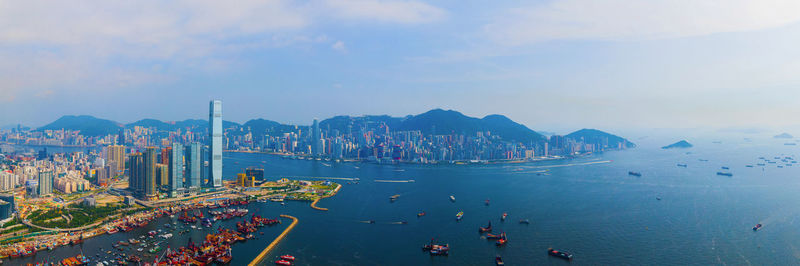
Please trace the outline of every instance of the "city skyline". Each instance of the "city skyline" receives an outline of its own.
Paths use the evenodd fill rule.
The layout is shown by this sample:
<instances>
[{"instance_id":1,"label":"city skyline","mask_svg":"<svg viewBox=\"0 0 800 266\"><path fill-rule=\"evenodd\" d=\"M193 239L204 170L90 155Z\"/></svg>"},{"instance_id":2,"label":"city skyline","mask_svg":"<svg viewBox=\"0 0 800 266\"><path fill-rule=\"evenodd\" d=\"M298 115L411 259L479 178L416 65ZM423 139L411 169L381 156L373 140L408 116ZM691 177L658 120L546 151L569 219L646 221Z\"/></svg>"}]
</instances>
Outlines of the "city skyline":
<instances>
[{"instance_id":1,"label":"city skyline","mask_svg":"<svg viewBox=\"0 0 800 266\"><path fill-rule=\"evenodd\" d=\"M491 6L468 5L460 2L380 1L365 0L308 2L258 1L231 5L224 3L140 3L134 15L124 3L99 3L88 6L106 11L101 15L85 17L82 8L68 4L24 2L10 3L1 9L0 38L4 43L0 96L0 112L15 115L0 117L0 124L42 125L66 114L86 114L125 122L147 117L171 121L205 116L187 103L220 99L232 106L225 114L232 122L261 117L289 124L308 124L313 117L374 114L402 116L436 108L453 109L475 117L501 113L532 128L554 130L561 128L665 128L757 126L783 127L796 124L790 119L800 113L794 105L798 53L793 50L800 28L795 2L767 1L724 1L701 6L689 1L656 1L645 5L634 1L600 1L590 5L570 0L540 1L529 3L497 3Z\"/></svg>"}]
</instances>

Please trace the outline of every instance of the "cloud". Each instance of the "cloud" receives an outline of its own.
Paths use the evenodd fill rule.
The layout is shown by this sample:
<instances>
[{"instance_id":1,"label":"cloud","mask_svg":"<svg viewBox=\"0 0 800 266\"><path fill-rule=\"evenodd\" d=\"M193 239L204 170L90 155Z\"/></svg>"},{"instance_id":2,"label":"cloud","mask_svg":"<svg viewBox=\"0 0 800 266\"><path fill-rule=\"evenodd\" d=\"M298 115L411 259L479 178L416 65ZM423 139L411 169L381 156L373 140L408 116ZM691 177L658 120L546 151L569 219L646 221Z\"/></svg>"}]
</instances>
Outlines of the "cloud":
<instances>
[{"instance_id":1,"label":"cloud","mask_svg":"<svg viewBox=\"0 0 800 266\"><path fill-rule=\"evenodd\" d=\"M522 45L545 41L578 39L597 40L640 40L674 38L708 35L716 33L750 31L778 27L800 21L800 1L788 0L763 0L759 1L737 0L711 0L707 1L685 0L653 0L649 1L627 0L604 0L592 1L570 0L555 0L547 3L521 8L508 9L494 17L493 22L486 25L483 30L486 36L496 42L507 45Z\"/></svg>"},{"instance_id":2,"label":"cloud","mask_svg":"<svg viewBox=\"0 0 800 266\"><path fill-rule=\"evenodd\" d=\"M336 41L336 42L332 44L331 48L336 51L344 53L345 52L347 52L347 50L345 46L344 42L340 41Z\"/></svg>"},{"instance_id":3,"label":"cloud","mask_svg":"<svg viewBox=\"0 0 800 266\"><path fill-rule=\"evenodd\" d=\"M411 24L427 23L440 20L446 17L447 12L437 7L418 1L392 1L370 0L327 0L325 3L325 10L330 12L330 15L340 18L352 20L369 20L383 22Z\"/></svg>"}]
</instances>

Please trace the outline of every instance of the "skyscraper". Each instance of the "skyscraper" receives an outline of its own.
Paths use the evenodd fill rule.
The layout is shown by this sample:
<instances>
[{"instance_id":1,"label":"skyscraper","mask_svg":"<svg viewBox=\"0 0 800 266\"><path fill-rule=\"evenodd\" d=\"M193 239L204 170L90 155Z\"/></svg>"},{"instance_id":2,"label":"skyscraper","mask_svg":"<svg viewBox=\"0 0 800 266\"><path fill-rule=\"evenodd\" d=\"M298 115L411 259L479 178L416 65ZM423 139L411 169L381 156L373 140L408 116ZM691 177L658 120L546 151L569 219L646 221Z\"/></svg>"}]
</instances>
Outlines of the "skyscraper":
<instances>
[{"instance_id":1,"label":"skyscraper","mask_svg":"<svg viewBox=\"0 0 800 266\"><path fill-rule=\"evenodd\" d=\"M144 170L144 175L145 187L144 185L145 198L149 200L156 198L158 194L156 176L157 178L156 169L156 165L159 152L158 148L154 147L148 147L145 152L143 160Z\"/></svg>"},{"instance_id":2,"label":"skyscraper","mask_svg":"<svg viewBox=\"0 0 800 266\"><path fill-rule=\"evenodd\" d=\"M198 190L201 186L202 176L202 171L204 162L202 158L201 153L202 148L200 143L195 142L190 145L186 147L186 155L185 153L186 161L186 182L185 186L189 191L194 192Z\"/></svg>"},{"instance_id":3,"label":"skyscraper","mask_svg":"<svg viewBox=\"0 0 800 266\"><path fill-rule=\"evenodd\" d=\"M123 170L125 165L125 147L121 145L111 145L107 147L107 159L106 161L110 166L112 162L116 163L114 165L113 174L108 177L111 178L117 176L119 171Z\"/></svg>"},{"instance_id":4,"label":"skyscraper","mask_svg":"<svg viewBox=\"0 0 800 266\"><path fill-rule=\"evenodd\" d=\"M214 187L222 187L222 102L219 100L214 100L210 102L209 119L209 126L210 156L209 163L210 161L209 173L210 171L209 180L209 186Z\"/></svg>"},{"instance_id":5,"label":"skyscraper","mask_svg":"<svg viewBox=\"0 0 800 266\"><path fill-rule=\"evenodd\" d=\"M321 137L319 125L318 121L316 118L313 120L312 129L312 152L314 156L316 156L320 155L321 151L320 142Z\"/></svg>"},{"instance_id":6,"label":"skyscraper","mask_svg":"<svg viewBox=\"0 0 800 266\"><path fill-rule=\"evenodd\" d=\"M183 150L183 146L178 143L173 143L169 158L169 185L168 183L170 197L174 197L178 194L182 194L183 188L183 171L184 165Z\"/></svg>"}]
</instances>

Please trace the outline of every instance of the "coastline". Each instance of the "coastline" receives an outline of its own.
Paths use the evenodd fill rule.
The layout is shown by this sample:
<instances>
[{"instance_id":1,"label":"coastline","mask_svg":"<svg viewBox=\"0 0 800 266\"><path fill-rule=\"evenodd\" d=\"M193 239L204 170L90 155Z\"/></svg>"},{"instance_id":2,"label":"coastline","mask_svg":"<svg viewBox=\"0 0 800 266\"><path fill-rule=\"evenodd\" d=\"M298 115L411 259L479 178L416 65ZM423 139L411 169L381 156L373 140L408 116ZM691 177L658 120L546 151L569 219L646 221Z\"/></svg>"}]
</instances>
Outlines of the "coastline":
<instances>
[{"instance_id":1,"label":"coastline","mask_svg":"<svg viewBox=\"0 0 800 266\"><path fill-rule=\"evenodd\" d=\"M264 258L277 244L281 242L290 231L296 226L299 221L297 218L289 215L281 214L280 217L292 219L292 223L274 240L258 255L247 265L250 266L254 266L261 262Z\"/></svg>"},{"instance_id":2,"label":"coastline","mask_svg":"<svg viewBox=\"0 0 800 266\"><path fill-rule=\"evenodd\" d=\"M336 195L342 186L341 184L338 184L337 188L329 195L323 196L319 198L314 200L311 204L311 208L322 211L328 211L328 208L325 208L316 206L317 203L322 199L334 196Z\"/></svg>"}]
</instances>

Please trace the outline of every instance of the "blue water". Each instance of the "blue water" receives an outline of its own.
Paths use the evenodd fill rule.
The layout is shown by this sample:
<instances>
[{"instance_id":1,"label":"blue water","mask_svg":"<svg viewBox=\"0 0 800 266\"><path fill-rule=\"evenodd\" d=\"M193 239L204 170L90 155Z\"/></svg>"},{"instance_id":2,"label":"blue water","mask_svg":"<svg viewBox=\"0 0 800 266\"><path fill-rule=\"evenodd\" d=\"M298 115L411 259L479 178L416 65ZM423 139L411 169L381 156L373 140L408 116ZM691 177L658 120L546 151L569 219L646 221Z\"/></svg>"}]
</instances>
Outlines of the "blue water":
<instances>
[{"instance_id":1,"label":"blue water","mask_svg":"<svg viewBox=\"0 0 800 266\"><path fill-rule=\"evenodd\" d=\"M284 159L270 155L225 153L225 176L230 178L247 166L263 167L270 179L285 177L334 177L361 178L359 184L345 184L337 196L323 200L318 204L331 210L326 212L310 209L307 202L287 202L286 207L271 202L250 205L266 217L284 213L299 217L300 223L271 255L293 254L299 265L486 265L492 263L495 255L501 255L508 265L562 265L568 262L545 255L548 247L569 251L575 255L572 265L672 264L797 264L800 257L800 231L795 223L800 217L800 176L799 165L777 169L775 164L749 169L745 165L759 163L758 157L792 156L798 160L798 146L783 146L784 141L761 137L748 142L739 138L713 144L710 139L693 142L697 147L684 150L663 150L659 147L674 141L639 139L640 148L610 152L579 159L521 164L470 166L444 165L381 165L361 163L329 163ZM234 246L235 262L239 265L256 255L286 224L261 230L266 232L262 238ZM477 230L491 219L495 234L506 232L510 241L505 247L496 247L493 241L482 239ZM450 257L432 257L419 249L432 238L451 245ZM85 252L93 242L106 244L119 235L90 239L84 245ZM728 166L734 175L729 177L715 175L721 166ZM380 183L373 180L416 180L412 183ZM464 218L459 223L454 219L457 211L464 211ZM763 223L763 229L757 232L750 230L757 223ZM628 171L641 171L642 177L629 176ZM393 204L388 198L396 193L401 196ZM504 223L499 220L504 211L510 215ZM417 218L416 213L426 210L427 216ZM530 219L530 225L517 223L521 219ZM51 253L67 254L76 248ZM687 163L688 168L677 167L676 163ZM375 219L375 225L360 222ZM449 195L456 196L456 203L448 199ZM391 223L408 220L406 225ZM186 240L175 237L176 244ZM262 264L271 265L272 259Z\"/></svg>"}]
</instances>

